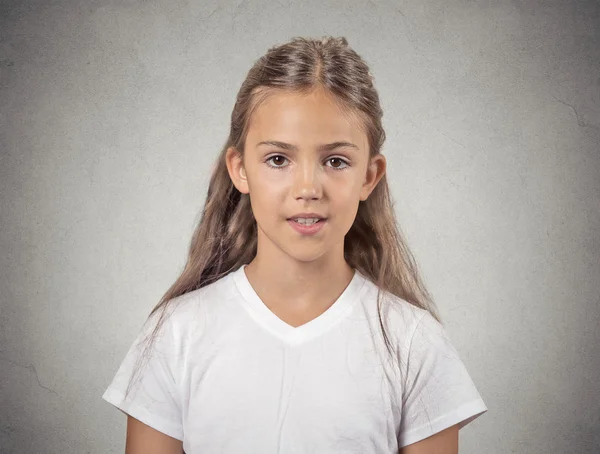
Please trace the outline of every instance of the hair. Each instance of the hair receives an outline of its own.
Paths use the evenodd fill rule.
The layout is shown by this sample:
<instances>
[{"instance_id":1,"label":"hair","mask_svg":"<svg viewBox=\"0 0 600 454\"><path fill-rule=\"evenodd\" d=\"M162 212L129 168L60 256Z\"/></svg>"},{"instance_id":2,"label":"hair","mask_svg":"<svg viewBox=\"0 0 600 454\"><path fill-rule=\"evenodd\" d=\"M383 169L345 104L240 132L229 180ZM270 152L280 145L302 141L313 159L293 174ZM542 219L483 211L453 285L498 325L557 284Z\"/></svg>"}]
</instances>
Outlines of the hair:
<instances>
[{"instance_id":1,"label":"hair","mask_svg":"<svg viewBox=\"0 0 600 454\"><path fill-rule=\"evenodd\" d=\"M252 113L270 95L281 91L304 94L322 88L336 100L346 113L359 118L368 138L370 158L380 153L386 137L382 124L383 113L368 65L349 45L345 37L329 37L314 39L296 37L287 43L270 48L251 68L241 86L232 112L229 136L212 169L205 205L191 241L187 261L180 275L149 314L148 319L160 311L158 322L148 337L145 351L138 361L138 370L165 318L166 310L176 297L206 286L251 261L255 257L257 249L257 226L251 207L249 195L240 193L233 184L226 165L226 154L229 147L234 147L243 157L246 138ZM348 264L362 273L378 286L377 301L379 322L388 352L392 355L392 348L383 321L381 310L381 291L391 293L418 307L428 311L441 323L437 310L419 275L415 261L398 227L385 173L367 199L359 202L357 215L345 238L344 257ZM130 390L131 380L126 395Z\"/></svg>"}]
</instances>

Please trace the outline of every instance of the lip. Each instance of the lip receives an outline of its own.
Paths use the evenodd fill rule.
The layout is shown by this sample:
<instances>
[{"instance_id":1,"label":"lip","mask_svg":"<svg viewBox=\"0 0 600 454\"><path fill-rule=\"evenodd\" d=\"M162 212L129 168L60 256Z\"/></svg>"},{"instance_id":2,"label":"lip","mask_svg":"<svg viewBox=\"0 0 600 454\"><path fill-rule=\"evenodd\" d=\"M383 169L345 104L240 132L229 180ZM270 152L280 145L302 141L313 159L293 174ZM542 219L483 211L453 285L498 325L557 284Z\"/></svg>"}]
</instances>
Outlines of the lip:
<instances>
[{"instance_id":1,"label":"lip","mask_svg":"<svg viewBox=\"0 0 600 454\"><path fill-rule=\"evenodd\" d=\"M308 213L298 213L287 218L289 220L299 218L312 218L327 219L326 217L319 214L317 213L312 212Z\"/></svg>"},{"instance_id":2,"label":"lip","mask_svg":"<svg viewBox=\"0 0 600 454\"><path fill-rule=\"evenodd\" d=\"M289 223L291 227L299 233L305 235L314 235L320 231L324 226L327 220L323 218L317 222L311 225L303 225L298 223L291 219L288 219L288 223Z\"/></svg>"}]
</instances>

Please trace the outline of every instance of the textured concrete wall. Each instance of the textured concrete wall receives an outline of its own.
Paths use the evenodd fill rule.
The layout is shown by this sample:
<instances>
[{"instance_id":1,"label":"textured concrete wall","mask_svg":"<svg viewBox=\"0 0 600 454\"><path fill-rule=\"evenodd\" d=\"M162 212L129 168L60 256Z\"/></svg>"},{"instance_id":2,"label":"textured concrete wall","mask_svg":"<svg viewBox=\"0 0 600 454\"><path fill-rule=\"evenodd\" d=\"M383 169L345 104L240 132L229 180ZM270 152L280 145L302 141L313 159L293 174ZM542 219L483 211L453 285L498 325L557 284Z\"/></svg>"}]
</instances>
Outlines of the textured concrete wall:
<instances>
[{"instance_id":1,"label":"textured concrete wall","mask_svg":"<svg viewBox=\"0 0 600 454\"><path fill-rule=\"evenodd\" d=\"M271 46L295 36L344 35L370 65L383 103L388 140L384 149L398 216L451 335L490 410L461 433L461 453L600 453L600 9L598 1L315 1L292 2L274 1L13 1L0 2L0 453L123 453L125 416L100 399L147 313L179 273L203 201L213 160L225 140L234 97L250 65Z\"/></svg>"}]
</instances>

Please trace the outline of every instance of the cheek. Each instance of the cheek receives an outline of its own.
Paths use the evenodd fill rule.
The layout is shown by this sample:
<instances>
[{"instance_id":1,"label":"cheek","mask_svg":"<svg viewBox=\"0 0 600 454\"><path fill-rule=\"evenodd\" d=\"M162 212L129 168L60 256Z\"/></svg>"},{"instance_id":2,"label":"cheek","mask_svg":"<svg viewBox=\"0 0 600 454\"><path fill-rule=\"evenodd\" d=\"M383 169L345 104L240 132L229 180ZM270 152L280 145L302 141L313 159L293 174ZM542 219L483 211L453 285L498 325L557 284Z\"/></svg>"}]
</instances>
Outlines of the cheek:
<instances>
[{"instance_id":1,"label":"cheek","mask_svg":"<svg viewBox=\"0 0 600 454\"><path fill-rule=\"evenodd\" d=\"M253 179L249 181L250 198L253 212L257 221L265 223L278 219L282 216L281 212L284 205L286 190L283 182L272 177L255 175Z\"/></svg>"},{"instance_id":2,"label":"cheek","mask_svg":"<svg viewBox=\"0 0 600 454\"><path fill-rule=\"evenodd\" d=\"M289 175L286 176L286 172L281 170L277 171L275 170L265 169L266 165L263 167L257 167L253 172L251 181L249 180L251 184L251 188L258 192L262 193L277 192L289 185Z\"/></svg>"},{"instance_id":3,"label":"cheek","mask_svg":"<svg viewBox=\"0 0 600 454\"><path fill-rule=\"evenodd\" d=\"M340 192L337 196L332 198L330 203L331 209L340 223L351 225L355 219L358 208L359 200L359 194L348 191L349 192Z\"/></svg>"},{"instance_id":4,"label":"cheek","mask_svg":"<svg viewBox=\"0 0 600 454\"><path fill-rule=\"evenodd\" d=\"M254 181L250 191L255 195L257 199L264 200L269 206L268 208L276 208L278 203L280 205L282 197L289 191L288 184L281 178L274 178L274 177L265 175L262 179L260 176Z\"/></svg>"}]
</instances>

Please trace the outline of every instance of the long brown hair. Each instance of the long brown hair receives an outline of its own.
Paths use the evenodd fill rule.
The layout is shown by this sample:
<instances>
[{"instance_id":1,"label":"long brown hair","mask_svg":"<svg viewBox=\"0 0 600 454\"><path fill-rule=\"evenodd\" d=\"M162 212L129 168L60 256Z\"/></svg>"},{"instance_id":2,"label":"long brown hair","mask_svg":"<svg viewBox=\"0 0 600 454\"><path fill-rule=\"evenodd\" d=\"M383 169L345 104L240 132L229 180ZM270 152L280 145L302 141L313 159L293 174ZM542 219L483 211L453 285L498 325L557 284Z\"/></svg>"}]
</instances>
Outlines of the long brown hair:
<instances>
[{"instance_id":1,"label":"long brown hair","mask_svg":"<svg viewBox=\"0 0 600 454\"><path fill-rule=\"evenodd\" d=\"M138 369L165 318L166 310L174 298L212 283L243 265L251 262L257 252L257 229L248 194L242 194L235 188L227 170L225 158L228 147L234 147L243 154L251 114L269 94L282 90L305 94L316 88L325 88L350 114L358 114L368 138L370 157L380 153L386 136L381 122L383 113L368 65L349 45L344 37L326 37L315 39L296 37L289 42L269 49L266 54L258 59L248 73L238 93L231 117L229 136L213 167L204 208L199 222L192 237L187 262L181 274L153 309L148 318L161 311L157 324L148 337L145 351L138 361ZM366 201L360 201L355 221L345 238L344 257L348 264L362 273L378 286L377 301L380 325L387 348L391 355L392 347L385 329L381 312L381 292L386 291L420 308L426 309L441 323L436 307L421 280L414 260L398 227L385 173Z\"/></svg>"}]
</instances>

